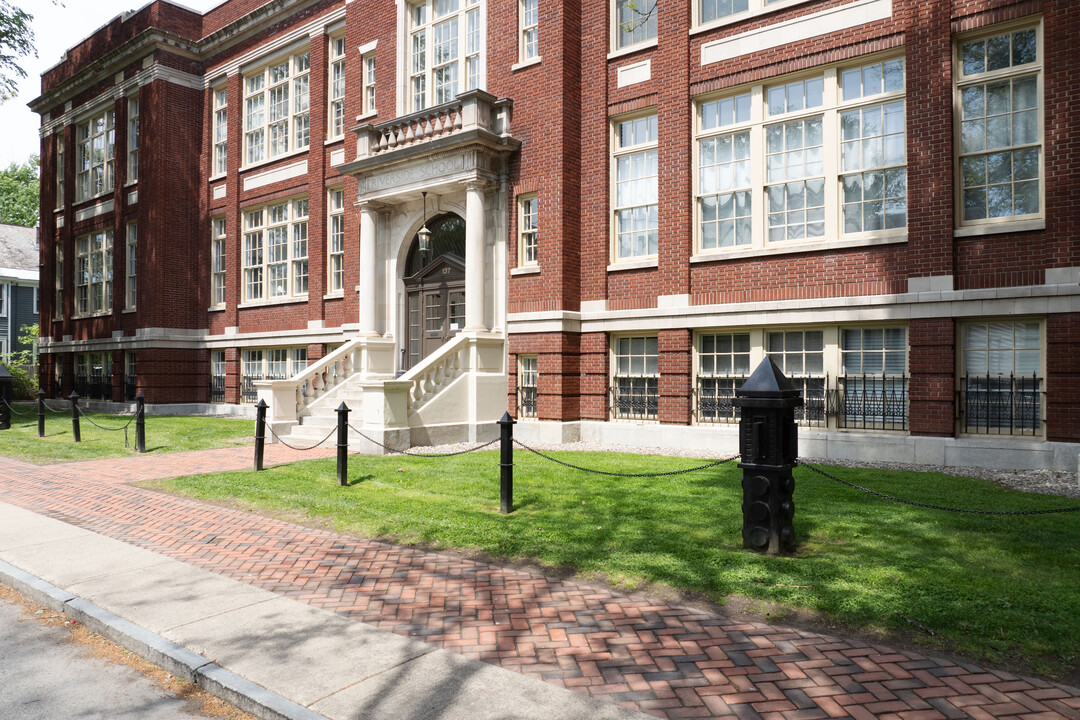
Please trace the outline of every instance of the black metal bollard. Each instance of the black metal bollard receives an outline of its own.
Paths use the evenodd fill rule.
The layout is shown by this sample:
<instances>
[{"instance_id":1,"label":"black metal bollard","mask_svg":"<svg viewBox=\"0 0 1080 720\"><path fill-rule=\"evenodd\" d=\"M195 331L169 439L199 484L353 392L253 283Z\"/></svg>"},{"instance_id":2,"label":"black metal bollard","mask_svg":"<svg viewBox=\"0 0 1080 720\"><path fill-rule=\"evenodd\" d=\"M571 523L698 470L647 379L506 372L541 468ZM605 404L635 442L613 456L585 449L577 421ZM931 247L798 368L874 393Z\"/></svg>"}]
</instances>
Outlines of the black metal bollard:
<instances>
[{"instance_id":1,"label":"black metal bollard","mask_svg":"<svg viewBox=\"0 0 1080 720\"><path fill-rule=\"evenodd\" d=\"M786 378L768 355L737 391L733 404L740 409L740 450L742 461L737 466L743 470L743 522L742 533L745 548L773 555L792 551L795 542L792 521L794 513L792 468L797 464L798 448L794 409L804 404L800 390Z\"/></svg>"},{"instance_id":2,"label":"black metal bollard","mask_svg":"<svg viewBox=\"0 0 1080 720\"><path fill-rule=\"evenodd\" d=\"M11 412L9 404L13 397L13 379L11 374L4 365L0 365L0 430L5 430L10 429L11 423Z\"/></svg>"},{"instance_id":3,"label":"black metal bollard","mask_svg":"<svg viewBox=\"0 0 1080 720\"><path fill-rule=\"evenodd\" d=\"M3 398L0 402L0 430L6 430L10 429L11 421L11 417L6 398Z\"/></svg>"},{"instance_id":4,"label":"black metal bollard","mask_svg":"<svg viewBox=\"0 0 1080 720\"><path fill-rule=\"evenodd\" d=\"M77 392L73 391L69 397L72 405L72 417L74 442L78 443L81 442L81 438L79 414L78 403L79 396Z\"/></svg>"},{"instance_id":5,"label":"black metal bollard","mask_svg":"<svg viewBox=\"0 0 1080 720\"><path fill-rule=\"evenodd\" d=\"M343 401L336 410L338 420L337 427L337 477L338 481L341 486L347 486L348 461L347 457L348 445L348 415L350 410Z\"/></svg>"},{"instance_id":6,"label":"black metal bollard","mask_svg":"<svg viewBox=\"0 0 1080 720\"><path fill-rule=\"evenodd\" d=\"M260 400L256 407L257 412L255 434L255 455L254 462L256 471L263 470L264 449L265 441L265 418L267 406L264 400Z\"/></svg>"},{"instance_id":7,"label":"black metal bollard","mask_svg":"<svg viewBox=\"0 0 1080 720\"><path fill-rule=\"evenodd\" d=\"M140 390L136 397L136 451L139 453L145 453L145 399L143 394Z\"/></svg>"},{"instance_id":8,"label":"black metal bollard","mask_svg":"<svg viewBox=\"0 0 1080 720\"><path fill-rule=\"evenodd\" d=\"M500 513L507 514L513 511L513 426L515 422L506 411L503 416L497 423L500 427Z\"/></svg>"},{"instance_id":9,"label":"black metal bollard","mask_svg":"<svg viewBox=\"0 0 1080 720\"><path fill-rule=\"evenodd\" d=\"M37 405L38 413L38 437L42 439L45 435L45 406L44 402L45 394L45 390L39 389L37 396L38 401Z\"/></svg>"}]
</instances>

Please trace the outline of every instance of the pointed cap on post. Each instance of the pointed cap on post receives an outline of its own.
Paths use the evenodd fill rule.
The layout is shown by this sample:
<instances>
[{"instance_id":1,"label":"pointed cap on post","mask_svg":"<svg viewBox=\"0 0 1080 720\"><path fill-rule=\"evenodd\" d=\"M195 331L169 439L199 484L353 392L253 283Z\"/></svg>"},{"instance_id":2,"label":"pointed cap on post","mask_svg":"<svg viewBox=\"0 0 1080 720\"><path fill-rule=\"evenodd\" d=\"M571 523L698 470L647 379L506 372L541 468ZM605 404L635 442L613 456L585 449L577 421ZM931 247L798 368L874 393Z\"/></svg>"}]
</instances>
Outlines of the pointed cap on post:
<instances>
[{"instance_id":1,"label":"pointed cap on post","mask_svg":"<svg viewBox=\"0 0 1080 720\"><path fill-rule=\"evenodd\" d=\"M256 408L262 408L264 409L268 407L264 399L260 399L257 405L256 404Z\"/></svg>"},{"instance_id":2,"label":"pointed cap on post","mask_svg":"<svg viewBox=\"0 0 1080 720\"><path fill-rule=\"evenodd\" d=\"M502 417L497 423L501 425L516 424L516 422L509 414L507 410Z\"/></svg>"},{"instance_id":3,"label":"pointed cap on post","mask_svg":"<svg viewBox=\"0 0 1080 720\"><path fill-rule=\"evenodd\" d=\"M768 354L743 385L735 391L737 397L781 398L800 397L800 390L792 384Z\"/></svg>"},{"instance_id":4,"label":"pointed cap on post","mask_svg":"<svg viewBox=\"0 0 1080 720\"><path fill-rule=\"evenodd\" d=\"M343 400L337 408L336 408L335 412L340 413L349 413L350 409Z\"/></svg>"},{"instance_id":5,"label":"pointed cap on post","mask_svg":"<svg viewBox=\"0 0 1080 720\"><path fill-rule=\"evenodd\" d=\"M69 396L69 400L78 400L80 396L77 392L73 390L71 394Z\"/></svg>"}]
</instances>

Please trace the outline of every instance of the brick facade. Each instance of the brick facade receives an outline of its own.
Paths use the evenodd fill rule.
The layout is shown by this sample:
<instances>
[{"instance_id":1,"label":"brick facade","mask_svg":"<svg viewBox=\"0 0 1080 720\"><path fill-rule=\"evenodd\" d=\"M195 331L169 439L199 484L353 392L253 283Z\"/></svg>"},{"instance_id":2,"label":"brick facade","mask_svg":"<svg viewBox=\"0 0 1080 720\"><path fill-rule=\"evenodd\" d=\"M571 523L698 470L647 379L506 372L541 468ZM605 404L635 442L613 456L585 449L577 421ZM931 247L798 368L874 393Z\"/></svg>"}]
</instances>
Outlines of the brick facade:
<instances>
[{"instance_id":1,"label":"brick facade","mask_svg":"<svg viewBox=\"0 0 1080 720\"><path fill-rule=\"evenodd\" d=\"M613 46L612 6L575 0L539 0L540 59L520 63L517 4L480 1L486 31L481 89L514 102L509 132L520 144L499 176L506 214L497 218L509 273L498 279L507 341L507 406L516 414L519 356L537 356L537 420L553 422L606 421L612 416L616 337L656 337L656 425L699 425L700 336L715 333L749 337L755 364L783 334L806 330L825 338L823 380L838 393L849 329L904 328L904 429L891 431L922 437L963 438L970 404L958 390L971 362L962 338L973 323L1036 323L1039 329L1038 374L1046 394L1034 439L1077 443L1080 305L1075 280L1080 258L1074 197L1080 189L1080 144L1072 100L1080 94L1080 6L1069 0L956 0L952 2L803 0L772 8L757 0L745 14L699 26L694 0L659 6L655 39L623 50ZM161 0L116 19L72 49L42 77L42 96L31 105L42 115L41 315L44 388L61 364L63 393L74 387L75 354L113 353L113 400L122 399L125 352L137 353L137 385L152 403L208 402L212 352L225 352L225 403L240 403L244 351L278 347L306 349L309 364L353 336L360 308L358 179L337 169L357 159L353 125L385 123L408 111L408 51L395 4L369 0L227 1L202 16ZM904 59L906 219L901 232L844 236L837 127L825 138L827 235L818 243L764 241L723 253L703 247L698 212L698 107L741 90L756 94L807 77L838 77L867 58ZM1039 49L1040 209L1025 221L965 225L960 197L958 44L996 28L1036 28ZM245 167L245 75L278 53L309 52L309 148ZM244 213L296 196L307 198L308 293L282 302L244 302ZM657 118L657 254L629 264L616 259L614 132L617 121L654 113ZM111 191L76 203L77 126L91 111L106 107L115 110L115 159ZM110 227L114 237L112 311L79 318L74 295L77 238ZM345 189L344 293L329 292L329 188ZM343 32L346 43L345 138L329 138L330 43ZM524 268L519 246L520 196L539 197L538 268ZM225 219L225 304L211 307L211 222ZM130 221L139 225L136 309L125 310L125 231ZM228 92L227 173L214 170L215 89ZM140 180L127 183L128 98L140 98ZM753 208L758 235L768 232L763 151L753 140ZM375 114L364 115L361 46L376 60ZM386 334L402 345L404 306L386 311ZM63 308L53 308L57 250L65 258ZM840 430L838 395L833 395L820 428ZM770 123L763 100L746 132L757 133ZM66 203L54 213L57 172L63 176ZM834 120L848 105L838 99L823 112ZM56 137L65 139L64 168L57 168ZM392 223L400 209L383 207L383 223ZM771 40L780 24L791 37Z\"/></svg>"}]
</instances>

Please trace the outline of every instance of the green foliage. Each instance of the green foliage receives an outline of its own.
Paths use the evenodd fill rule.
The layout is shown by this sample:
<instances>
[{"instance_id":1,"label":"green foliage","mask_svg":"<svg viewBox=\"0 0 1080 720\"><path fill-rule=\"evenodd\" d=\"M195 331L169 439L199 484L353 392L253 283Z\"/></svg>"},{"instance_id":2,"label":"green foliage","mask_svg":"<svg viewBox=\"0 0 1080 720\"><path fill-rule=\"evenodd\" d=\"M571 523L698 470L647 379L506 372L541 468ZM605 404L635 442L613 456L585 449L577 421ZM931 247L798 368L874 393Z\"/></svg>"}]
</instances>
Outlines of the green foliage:
<instances>
[{"instance_id":1,"label":"green foliage","mask_svg":"<svg viewBox=\"0 0 1080 720\"><path fill-rule=\"evenodd\" d=\"M0 170L0 223L30 227L37 225L39 214L39 157L32 154L24 164L11 163L6 170Z\"/></svg>"},{"instance_id":2,"label":"green foliage","mask_svg":"<svg viewBox=\"0 0 1080 720\"><path fill-rule=\"evenodd\" d=\"M17 349L9 354L9 360L12 365L25 366L37 366L37 353L39 333L39 327L38 323L22 325L18 337Z\"/></svg>"},{"instance_id":3,"label":"green foliage","mask_svg":"<svg viewBox=\"0 0 1080 720\"><path fill-rule=\"evenodd\" d=\"M19 63L20 58L32 55L36 57L34 46L34 33L31 25L32 15L19 8L12 6L5 0L0 0L0 103L17 95L17 82L26 77L26 73Z\"/></svg>"},{"instance_id":4,"label":"green foliage","mask_svg":"<svg viewBox=\"0 0 1080 720\"><path fill-rule=\"evenodd\" d=\"M13 379L13 388L12 392L14 400L23 400L32 398L37 388L37 383L36 378L32 377L22 366L13 362L4 362L3 365L11 374Z\"/></svg>"},{"instance_id":5,"label":"green foliage","mask_svg":"<svg viewBox=\"0 0 1080 720\"><path fill-rule=\"evenodd\" d=\"M101 430L84 419L80 424L81 443L73 443L71 411L46 412L45 438L37 438L36 406L32 404L15 405L22 415L12 414L12 429L0 433L0 457L11 457L40 464L117 457L132 454L134 450L135 434L134 422L128 427L125 441L125 432ZM250 419L146 415L146 452L156 454L231 446L251 442L254 422ZM88 416L103 427L116 428L125 426L132 414L115 415L90 412ZM48 400L49 407L56 407L58 403ZM32 389L36 394L36 382Z\"/></svg>"},{"instance_id":6,"label":"green foliage","mask_svg":"<svg viewBox=\"0 0 1080 720\"><path fill-rule=\"evenodd\" d=\"M500 516L498 451L485 451L455 458L351 457L349 487L336 485L334 459L310 461L253 472L226 473L168 480L166 488L210 500L240 503L271 515L299 516L355 534L429 546L473 550L548 567L572 568L585 578L602 578L628 589L663 585L706 596L721 604L732 595L819 613L824 619L878 635L899 635L941 650L964 653L997 664L1018 664L1055 677L1074 672L1080 660L1080 525L1076 514L1006 517L960 515L897 504L864 494L796 467L795 530L799 545L795 557L765 557L742 549L740 472L733 463L710 470L662 478L604 478L567 469L519 450L515 455L515 513ZM1017 492L984 481L929 473L829 468L837 476L901 498L967 508L1022 510L1073 506L1076 500ZM568 462L611 471L673 470L702 464L696 460L597 453L553 453ZM934 630L927 636L898 616L898 612Z\"/></svg>"}]
</instances>

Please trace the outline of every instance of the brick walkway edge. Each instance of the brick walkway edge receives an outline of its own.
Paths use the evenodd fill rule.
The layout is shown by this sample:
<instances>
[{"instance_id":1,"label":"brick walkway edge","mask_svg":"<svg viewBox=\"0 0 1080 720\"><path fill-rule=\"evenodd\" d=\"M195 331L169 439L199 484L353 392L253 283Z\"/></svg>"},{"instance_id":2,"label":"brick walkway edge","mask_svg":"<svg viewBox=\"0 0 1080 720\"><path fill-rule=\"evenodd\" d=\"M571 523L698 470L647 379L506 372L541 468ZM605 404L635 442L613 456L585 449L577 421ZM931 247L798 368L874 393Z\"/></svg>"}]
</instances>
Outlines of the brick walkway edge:
<instances>
[{"instance_id":1,"label":"brick walkway edge","mask_svg":"<svg viewBox=\"0 0 1080 720\"><path fill-rule=\"evenodd\" d=\"M718 615L660 604L538 574L313 529L126 485L133 481L251 467L251 448L237 448L38 466L4 458L0 472L0 501L10 503L357 620L599 698L664 718L754 718L811 720L815 718L1080 718L1080 690L908 652L760 623L736 623ZM267 447L267 464L313 458L276 445Z\"/></svg>"}]
</instances>

